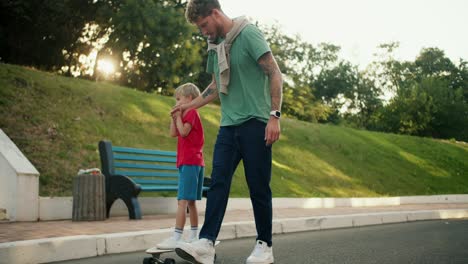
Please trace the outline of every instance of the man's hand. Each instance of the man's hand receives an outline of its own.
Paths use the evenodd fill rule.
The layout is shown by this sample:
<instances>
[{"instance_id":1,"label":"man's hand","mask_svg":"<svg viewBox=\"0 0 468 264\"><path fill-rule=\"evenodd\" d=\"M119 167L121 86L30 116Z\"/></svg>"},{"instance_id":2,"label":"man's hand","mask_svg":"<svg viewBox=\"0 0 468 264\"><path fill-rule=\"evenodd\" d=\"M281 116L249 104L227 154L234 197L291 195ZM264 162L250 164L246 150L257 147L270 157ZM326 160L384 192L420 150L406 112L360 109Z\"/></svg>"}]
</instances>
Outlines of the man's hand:
<instances>
[{"instance_id":1,"label":"man's hand","mask_svg":"<svg viewBox=\"0 0 468 264\"><path fill-rule=\"evenodd\" d=\"M171 116L172 115L177 112L179 111L181 113L187 109L187 108L186 104L177 104L172 108L171 112Z\"/></svg>"},{"instance_id":2,"label":"man's hand","mask_svg":"<svg viewBox=\"0 0 468 264\"><path fill-rule=\"evenodd\" d=\"M278 118L274 117L270 117L265 130L265 136L266 144L267 146L271 145L276 142L279 138L280 134L280 121Z\"/></svg>"}]
</instances>

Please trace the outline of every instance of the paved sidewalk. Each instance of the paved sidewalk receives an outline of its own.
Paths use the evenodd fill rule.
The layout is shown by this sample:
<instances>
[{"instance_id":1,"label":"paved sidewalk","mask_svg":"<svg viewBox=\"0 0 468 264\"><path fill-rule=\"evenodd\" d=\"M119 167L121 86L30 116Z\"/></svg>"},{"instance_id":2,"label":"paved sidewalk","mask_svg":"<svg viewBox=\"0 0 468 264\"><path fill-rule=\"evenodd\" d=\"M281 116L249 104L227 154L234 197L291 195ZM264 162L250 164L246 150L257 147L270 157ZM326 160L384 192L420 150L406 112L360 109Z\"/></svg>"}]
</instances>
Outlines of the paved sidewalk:
<instances>
[{"instance_id":1,"label":"paved sidewalk","mask_svg":"<svg viewBox=\"0 0 468 264\"><path fill-rule=\"evenodd\" d=\"M82 235L93 235L141 231L170 228L174 227L175 221L175 215L154 215L152 216L144 216L142 220L129 220L128 217L113 217L103 221L72 222L71 220L57 221L26 222L0 223L0 243L35 239ZM390 212L431 210L452 209L468 209L468 204L427 204L371 207L344 207L330 208L308 209L293 208L283 209L274 209L273 215L276 222L282 219L312 217L323 216L360 214ZM227 211L223 223L226 224L231 222L254 221L253 212L250 210L236 210L232 211ZM202 225L204 217L202 213L199 218L199 221ZM188 225L189 219L186 220Z\"/></svg>"},{"instance_id":2,"label":"paved sidewalk","mask_svg":"<svg viewBox=\"0 0 468 264\"><path fill-rule=\"evenodd\" d=\"M146 216L141 220L130 220L126 217L113 217L104 221L81 222L63 221L17 222L12 223L0 222L0 264L7 263L43 263L110 254L143 250L150 247L170 235L175 222L175 215L158 215L156 216ZM309 209L294 208L280 209L274 209L273 214L274 218L273 233L277 234L334 228L341 228L380 224L439 219L468 218L468 203L433 203L431 204L414 204L394 206L354 207L344 207ZM219 239L234 239L244 237L255 237L256 232L252 210L232 210L226 212ZM203 213L198 220L203 224ZM80 251L75 250L80 247Z\"/></svg>"}]
</instances>

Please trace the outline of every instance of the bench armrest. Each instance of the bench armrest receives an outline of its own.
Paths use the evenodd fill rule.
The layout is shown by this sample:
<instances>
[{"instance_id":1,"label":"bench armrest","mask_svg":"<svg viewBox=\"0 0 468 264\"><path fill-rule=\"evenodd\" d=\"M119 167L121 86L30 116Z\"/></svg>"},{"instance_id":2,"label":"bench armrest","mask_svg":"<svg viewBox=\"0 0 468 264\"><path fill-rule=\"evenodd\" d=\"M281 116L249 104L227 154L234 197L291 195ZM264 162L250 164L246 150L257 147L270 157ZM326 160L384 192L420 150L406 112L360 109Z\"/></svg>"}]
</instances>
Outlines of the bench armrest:
<instances>
[{"instance_id":1,"label":"bench armrest","mask_svg":"<svg viewBox=\"0 0 468 264\"><path fill-rule=\"evenodd\" d=\"M106 177L106 189L107 193L113 194L118 196L123 195L128 195L134 197L138 196L138 195L141 191L141 187L140 185L135 183L132 179L124 175L115 174L111 174L110 177Z\"/></svg>"}]
</instances>

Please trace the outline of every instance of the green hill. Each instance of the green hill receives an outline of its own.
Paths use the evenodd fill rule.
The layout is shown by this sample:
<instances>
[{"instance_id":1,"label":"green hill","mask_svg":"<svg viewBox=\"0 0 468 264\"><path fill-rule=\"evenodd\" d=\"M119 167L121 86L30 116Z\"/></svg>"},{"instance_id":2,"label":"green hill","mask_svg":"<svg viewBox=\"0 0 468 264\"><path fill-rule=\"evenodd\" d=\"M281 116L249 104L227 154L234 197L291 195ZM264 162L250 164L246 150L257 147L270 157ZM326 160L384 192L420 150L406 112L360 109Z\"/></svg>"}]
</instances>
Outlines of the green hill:
<instances>
[{"instance_id":1,"label":"green hill","mask_svg":"<svg viewBox=\"0 0 468 264\"><path fill-rule=\"evenodd\" d=\"M40 194L44 196L58 196L71 195L72 179L80 168L100 167L97 144L100 139L109 139L116 145L168 150L176 150L176 140L168 135L169 121L169 111L175 102L174 98L141 92L103 82L95 82L65 77L16 66L0 64L0 127L18 146L40 172ZM282 122L282 133L280 141L274 144L272 189L275 197L352 197L448 194L468 193L468 148L464 143L446 142L431 139L372 132L336 126L307 123L285 118ZM212 152L220 116L219 106L210 105L200 110L206 134L205 155L208 175L211 171ZM247 197L248 193L243 174L243 167L238 167L232 187L232 197ZM175 195L171 193L162 195Z\"/></svg>"}]
</instances>

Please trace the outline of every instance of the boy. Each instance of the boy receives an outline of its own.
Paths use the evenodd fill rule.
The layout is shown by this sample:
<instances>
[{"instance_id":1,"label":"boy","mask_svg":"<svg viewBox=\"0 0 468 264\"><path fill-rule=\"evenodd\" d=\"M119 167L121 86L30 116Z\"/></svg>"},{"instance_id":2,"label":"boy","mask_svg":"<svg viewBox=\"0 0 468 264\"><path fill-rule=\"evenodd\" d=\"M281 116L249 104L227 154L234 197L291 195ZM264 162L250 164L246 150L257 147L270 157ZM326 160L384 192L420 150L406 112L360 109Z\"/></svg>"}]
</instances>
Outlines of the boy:
<instances>
[{"instance_id":1,"label":"boy","mask_svg":"<svg viewBox=\"0 0 468 264\"><path fill-rule=\"evenodd\" d=\"M171 237L156 246L161 249L175 249L176 245L182 238L183 230L185 225L187 206L189 209L189 213L191 228L189 238L189 242L197 239L198 227L198 214L196 204L196 200L201 200L203 183L204 167L204 162L202 150L204 143L204 133L199 114L194 108L183 112L179 111L173 113L170 128L170 136L178 138L177 149L177 165L180 175L178 193L177 197L178 201L178 207L176 217L176 223L174 233ZM178 87L175 91L176 105L188 103L200 95L198 87L191 83L187 83Z\"/></svg>"}]
</instances>

